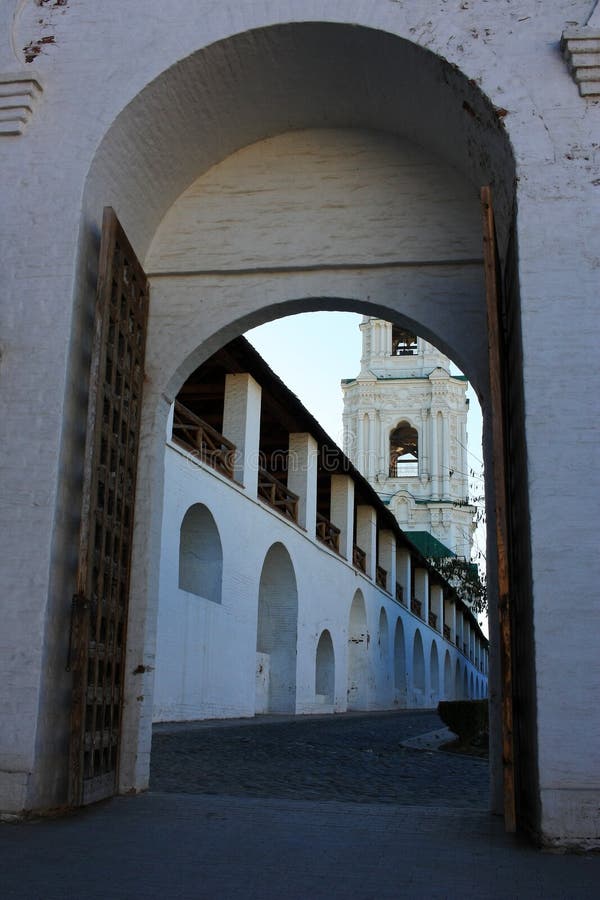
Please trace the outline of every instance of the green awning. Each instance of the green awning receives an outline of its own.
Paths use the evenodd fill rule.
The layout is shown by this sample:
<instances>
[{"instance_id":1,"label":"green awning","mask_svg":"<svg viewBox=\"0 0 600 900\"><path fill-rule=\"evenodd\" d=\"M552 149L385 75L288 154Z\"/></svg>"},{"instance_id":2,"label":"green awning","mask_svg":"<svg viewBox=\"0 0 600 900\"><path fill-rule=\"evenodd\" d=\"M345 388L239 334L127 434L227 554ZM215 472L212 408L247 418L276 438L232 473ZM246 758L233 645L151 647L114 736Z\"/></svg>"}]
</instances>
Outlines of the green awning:
<instances>
[{"instance_id":1,"label":"green awning","mask_svg":"<svg viewBox=\"0 0 600 900\"><path fill-rule=\"evenodd\" d=\"M406 536L426 558L433 559L439 559L451 557L457 555L453 552L440 541L428 532L424 531L405 531Z\"/></svg>"}]
</instances>

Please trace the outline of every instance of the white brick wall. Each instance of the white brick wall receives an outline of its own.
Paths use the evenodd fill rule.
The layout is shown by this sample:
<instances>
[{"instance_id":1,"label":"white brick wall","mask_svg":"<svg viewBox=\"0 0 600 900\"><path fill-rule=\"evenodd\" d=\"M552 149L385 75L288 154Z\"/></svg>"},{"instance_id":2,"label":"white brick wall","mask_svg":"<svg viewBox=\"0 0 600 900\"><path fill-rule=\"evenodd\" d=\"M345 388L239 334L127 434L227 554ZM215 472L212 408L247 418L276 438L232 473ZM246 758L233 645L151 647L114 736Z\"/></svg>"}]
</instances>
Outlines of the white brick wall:
<instances>
[{"instance_id":1,"label":"white brick wall","mask_svg":"<svg viewBox=\"0 0 600 900\"><path fill-rule=\"evenodd\" d=\"M275 0L262 4L178 0L168 3L75 0L52 14L35 4L3 3L2 13L18 12L0 52L4 71L34 72L45 90L22 136L0 136L0 269L2 277L0 392L3 463L2 508L2 633L0 637L0 781L3 807L20 809L63 802L66 771L64 752L70 679L64 671L76 541L90 307L101 208L113 203L142 258L173 203L203 172L245 146L293 129L343 126L399 134L455 168L473 187L492 180L496 193L502 243L516 175L524 382L535 639L535 686L542 833L548 842L589 842L598 832L600 749L597 651L598 557L591 511L598 508L597 421L597 357L599 105L580 97L557 46L567 23L583 24L590 12L590 0L538 3L461 5L434 0L417 3ZM282 312L333 304L390 317L398 310L453 355L485 395L483 318L480 274L430 267L347 271L327 270L205 280L201 288L185 279L154 282L141 472L133 586L128 685L145 697L152 675L130 675L142 661L152 666L166 402L196 364L239 330ZM142 783L149 749L147 740L123 761L124 784ZM148 733L148 706L140 703L126 712L127 738ZM53 35L33 64L24 64L20 48ZM337 246L322 242L323 260L336 260ZM301 21L326 25L252 30ZM287 237L307 249L305 229ZM336 30L335 22L371 28Z\"/></svg>"},{"instance_id":2,"label":"white brick wall","mask_svg":"<svg viewBox=\"0 0 600 900\"><path fill-rule=\"evenodd\" d=\"M438 661L448 652L453 672L456 658L470 674L473 667L455 648L347 563L309 536L304 529L287 521L173 445L166 452L153 717L157 720L167 720L248 716L266 710L268 678L261 678L258 695L255 677L258 660L264 667L267 654L271 680L293 661L293 671L286 669L286 685L295 684L295 704L282 708L282 697L271 697L271 711L324 712L323 702L316 689L316 649L323 630L329 630L334 650L335 687L331 710L389 708L399 705L434 706L444 693L453 697L454 679L444 692L441 680L436 692L430 680L431 645L435 643ZM186 511L195 503L203 503L214 515L223 551L223 574L221 606L178 588L179 528ZM408 698L394 689L395 658L403 655L393 642L399 618L402 623L408 661L417 628L424 639L426 689L415 694L412 669L408 663ZM267 611L262 629L259 608L262 601Z\"/></svg>"}]
</instances>

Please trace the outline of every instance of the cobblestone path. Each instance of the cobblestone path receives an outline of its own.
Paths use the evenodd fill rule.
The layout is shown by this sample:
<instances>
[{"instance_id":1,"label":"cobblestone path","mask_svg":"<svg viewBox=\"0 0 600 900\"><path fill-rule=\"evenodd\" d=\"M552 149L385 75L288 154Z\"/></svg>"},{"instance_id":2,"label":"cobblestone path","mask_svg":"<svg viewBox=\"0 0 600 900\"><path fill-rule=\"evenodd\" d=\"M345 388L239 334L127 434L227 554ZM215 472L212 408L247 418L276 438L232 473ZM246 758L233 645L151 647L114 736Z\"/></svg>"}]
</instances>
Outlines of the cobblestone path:
<instances>
[{"instance_id":1,"label":"cobblestone path","mask_svg":"<svg viewBox=\"0 0 600 900\"><path fill-rule=\"evenodd\" d=\"M315 717L300 717L281 720L239 720L235 722L166 724L155 726L153 734L150 789L154 791L239 796L400 804L479 809L486 809L488 804L488 767L485 761L446 753L408 749L400 746L403 740L443 727L437 714L428 712L394 712Z\"/></svg>"}]
</instances>

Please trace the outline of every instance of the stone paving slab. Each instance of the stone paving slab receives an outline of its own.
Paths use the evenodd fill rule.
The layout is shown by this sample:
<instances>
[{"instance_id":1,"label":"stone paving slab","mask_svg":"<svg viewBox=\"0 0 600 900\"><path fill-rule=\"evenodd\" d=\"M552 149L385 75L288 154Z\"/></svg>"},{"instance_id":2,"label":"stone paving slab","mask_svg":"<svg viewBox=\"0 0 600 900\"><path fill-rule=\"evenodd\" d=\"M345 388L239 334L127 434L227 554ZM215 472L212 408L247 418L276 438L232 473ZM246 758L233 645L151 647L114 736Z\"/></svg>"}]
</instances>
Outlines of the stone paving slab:
<instances>
[{"instance_id":1,"label":"stone paving slab","mask_svg":"<svg viewBox=\"0 0 600 900\"><path fill-rule=\"evenodd\" d=\"M444 808L282 800L258 798L149 793L138 797L122 797L59 820L0 826L0 892L3 900L197 900L254 900L351 898L355 900L386 900L390 898L532 898L582 900L599 897L600 857L544 855L504 834L501 822L482 811Z\"/></svg>"},{"instance_id":2,"label":"stone paving slab","mask_svg":"<svg viewBox=\"0 0 600 900\"><path fill-rule=\"evenodd\" d=\"M419 736L407 739L402 742L402 746L409 749L428 750L438 750L443 744L448 743L456 739L457 735L446 727L431 731Z\"/></svg>"},{"instance_id":3,"label":"stone paving slab","mask_svg":"<svg viewBox=\"0 0 600 900\"><path fill-rule=\"evenodd\" d=\"M287 717L226 723L221 722L159 726L154 731L150 788L156 791L221 794L232 796L274 797L290 799L351 801L361 803L417 804L431 806L445 805L486 810L489 805L489 777L487 763L479 759L406 747L405 742L435 730L444 731L443 723L434 711L387 711L376 713L310 717Z\"/></svg>"}]
</instances>

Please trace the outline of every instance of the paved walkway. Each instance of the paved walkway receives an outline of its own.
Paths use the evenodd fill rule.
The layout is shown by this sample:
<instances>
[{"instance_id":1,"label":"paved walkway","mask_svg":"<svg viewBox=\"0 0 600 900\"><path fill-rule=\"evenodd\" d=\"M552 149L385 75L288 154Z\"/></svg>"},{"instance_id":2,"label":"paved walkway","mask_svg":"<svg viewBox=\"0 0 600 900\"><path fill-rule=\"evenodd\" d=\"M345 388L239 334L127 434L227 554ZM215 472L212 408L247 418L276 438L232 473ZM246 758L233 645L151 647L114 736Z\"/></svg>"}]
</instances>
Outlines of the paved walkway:
<instances>
[{"instance_id":1,"label":"paved walkway","mask_svg":"<svg viewBox=\"0 0 600 900\"><path fill-rule=\"evenodd\" d=\"M473 788L460 808L441 790L436 807L431 793L417 806L409 802L420 779L416 771L423 765L422 782L459 757L403 748L398 759L388 737L396 719L397 731L433 730L415 714L387 716L334 717L331 732L312 719L289 722L158 729L153 758L153 780L174 778L168 767L175 765L187 792L156 790L139 797L122 797L63 818L0 827L0 897L4 900L155 900L204 898L253 900L351 898L377 900L393 898L597 898L600 892L600 856L560 856L543 854L503 833L502 823L478 806L481 791ZM311 748L315 725L329 756L334 745L345 751L355 778L335 770L331 762L322 764L324 799L303 799L299 796L315 790L315 784L296 778L289 788L296 797L267 796L280 793L293 766L290 757L294 751L298 771L314 758ZM413 773L397 796L378 803L369 801L370 786L357 791L352 781L369 782L371 769L387 762L389 778L399 759ZM247 780L230 774L245 756L253 773ZM256 761L262 757L273 764L273 787ZM211 773L204 784L194 770L208 762ZM193 793L202 790L222 789L225 783L229 794ZM221 773L216 759L225 746L230 750L221 759ZM250 741L232 740L243 733ZM213 747L208 753L200 749L208 743ZM466 760L480 769L482 761Z\"/></svg>"},{"instance_id":2,"label":"paved walkway","mask_svg":"<svg viewBox=\"0 0 600 900\"><path fill-rule=\"evenodd\" d=\"M237 720L216 725L208 723L155 726L152 750L151 790L308 800L335 800L365 803L384 803L460 807L488 810L489 780L487 762L478 759L437 752L417 752L402 745L416 736L444 726L435 712L394 712L278 719L263 717L258 720Z\"/></svg>"}]
</instances>

